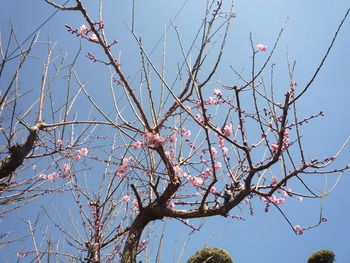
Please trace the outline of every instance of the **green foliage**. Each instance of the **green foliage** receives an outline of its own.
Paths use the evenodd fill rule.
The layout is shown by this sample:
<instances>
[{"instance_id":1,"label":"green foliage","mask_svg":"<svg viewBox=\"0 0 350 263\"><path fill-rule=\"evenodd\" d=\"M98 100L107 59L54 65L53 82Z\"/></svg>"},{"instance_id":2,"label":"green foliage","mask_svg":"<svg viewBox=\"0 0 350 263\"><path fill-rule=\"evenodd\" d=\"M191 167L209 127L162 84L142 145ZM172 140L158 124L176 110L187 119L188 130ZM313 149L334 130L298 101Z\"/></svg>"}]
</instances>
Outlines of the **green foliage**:
<instances>
[{"instance_id":1,"label":"green foliage","mask_svg":"<svg viewBox=\"0 0 350 263\"><path fill-rule=\"evenodd\" d=\"M210 247L206 247L198 251L189 259L188 259L187 263L233 263L233 261L230 255L224 250L217 248Z\"/></svg>"},{"instance_id":2,"label":"green foliage","mask_svg":"<svg viewBox=\"0 0 350 263\"><path fill-rule=\"evenodd\" d=\"M309 258L307 262L308 263L333 263L335 260L335 255L332 251L324 249L319 251L318 251L312 254Z\"/></svg>"}]
</instances>

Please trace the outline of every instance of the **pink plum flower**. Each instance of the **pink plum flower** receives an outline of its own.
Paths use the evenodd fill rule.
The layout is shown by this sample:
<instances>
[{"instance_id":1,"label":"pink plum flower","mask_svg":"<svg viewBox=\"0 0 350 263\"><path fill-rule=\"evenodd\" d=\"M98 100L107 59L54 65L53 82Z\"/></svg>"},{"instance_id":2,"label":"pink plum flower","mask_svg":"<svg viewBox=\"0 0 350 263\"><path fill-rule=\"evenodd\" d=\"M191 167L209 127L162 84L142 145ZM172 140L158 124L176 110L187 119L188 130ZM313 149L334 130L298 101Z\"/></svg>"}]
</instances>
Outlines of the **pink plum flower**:
<instances>
[{"instance_id":1,"label":"pink plum flower","mask_svg":"<svg viewBox=\"0 0 350 263\"><path fill-rule=\"evenodd\" d=\"M278 183L278 178L276 176L272 176L272 179L271 184L274 185Z\"/></svg>"},{"instance_id":2,"label":"pink plum flower","mask_svg":"<svg viewBox=\"0 0 350 263\"><path fill-rule=\"evenodd\" d=\"M276 151L278 150L278 145L276 144L272 144L271 146L271 150Z\"/></svg>"},{"instance_id":3,"label":"pink plum flower","mask_svg":"<svg viewBox=\"0 0 350 263\"><path fill-rule=\"evenodd\" d=\"M94 42L98 42L98 38L97 38L96 34L92 34L90 38L89 39L89 40Z\"/></svg>"},{"instance_id":4,"label":"pink plum flower","mask_svg":"<svg viewBox=\"0 0 350 263\"><path fill-rule=\"evenodd\" d=\"M134 198L133 202L134 208L138 209L139 208L139 204L136 198L135 200Z\"/></svg>"},{"instance_id":5,"label":"pink plum flower","mask_svg":"<svg viewBox=\"0 0 350 263\"><path fill-rule=\"evenodd\" d=\"M88 29L84 24L80 27L80 34L83 35L87 35L89 30Z\"/></svg>"},{"instance_id":6,"label":"pink plum flower","mask_svg":"<svg viewBox=\"0 0 350 263\"><path fill-rule=\"evenodd\" d=\"M190 179L189 177L189 182L193 184L194 186L198 187L202 186L203 182L203 179L199 177L191 177Z\"/></svg>"},{"instance_id":7,"label":"pink plum flower","mask_svg":"<svg viewBox=\"0 0 350 263\"><path fill-rule=\"evenodd\" d=\"M215 194L216 193L216 189L213 185L210 190L210 193Z\"/></svg>"},{"instance_id":8,"label":"pink plum flower","mask_svg":"<svg viewBox=\"0 0 350 263\"><path fill-rule=\"evenodd\" d=\"M63 164L63 171L64 173L68 173L70 170L70 165L68 164Z\"/></svg>"},{"instance_id":9,"label":"pink plum flower","mask_svg":"<svg viewBox=\"0 0 350 263\"><path fill-rule=\"evenodd\" d=\"M258 51L266 51L267 50L267 46L260 44L258 44L257 47Z\"/></svg>"},{"instance_id":10,"label":"pink plum flower","mask_svg":"<svg viewBox=\"0 0 350 263\"><path fill-rule=\"evenodd\" d=\"M133 144L133 149L136 150L142 147L142 142L140 141L136 141L134 145Z\"/></svg>"},{"instance_id":11,"label":"pink plum flower","mask_svg":"<svg viewBox=\"0 0 350 263\"><path fill-rule=\"evenodd\" d=\"M211 149L212 156L213 154L215 156L217 154L217 150L213 147Z\"/></svg>"},{"instance_id":12,"label":"pink plum flower","mask_svg":"<svg viewBox=\"0 0 350 263\"><path fill-rule=\"evenodd\" d=\"M55 181L59 176L57 172L54 172L52 173L47 176L47 180L51 182L55 182Z\"/></svg>"},{"instance_id":13,"label":"pink plum flower","mask_svg":"<svg viewBox=\"0 0 350 263\"><path fill-rule=\"evenodd\" d=\"M87 148L83 148L81 149L76 151L76 154L80 156L85 156L89 153L88 152Z\"/></svg>"},{"instance_id":14,"label":"pink plum flower","mask_svg":"<svg viewBox=\"0 0 350 263\"><path fill-rule=\"evenodd\" d=\"M124 196L123 196L121 200L124 202L129 202L130 200L130 196L126 195Z\"/></svg>"},{"instance_id":15,"label":"pink plum flower","mask_svg":"<svg viewBox=\"0 0 350 263\"><path fill-rule=\"evenodd\" d=\"M63 141L61 140L56 140L55 144L59 146L60 145L62 145Z\"/></svg>"},{"instance_id":16,"label":"pink plum flower","mask_svg":"<svg viewBox=\"0 0 350 263\"><path fill-rule=\"evenodd\" d=\"M302 235L303 233L302 229L299 225L295 225L297 226L294 226L294 231L298 232L299 235Z\"/></svg>"},{"instance_id":17,"label":"pink plum flower","mask_svg":"<svg viewBox=\"0 0 350 263\"><path fill-rule=\"evenodd\" d=\"M214 95L219 96L217 97L222 97L222 93L220 89L214 89Z\"/></svg>"},{"instance_id":18,"label":"pink plum flower","mask_svg":"<svg viewBox=\"0 0 350 263\"><path fill-rule=\"evenodd\" d=\"M229 125L226 125L223 129L224 134L229 137L230 135L231 137L232 131L233 129L232 124L227 124Z\"/></svg>"},{"instance_id":19,"label":"pink plum flower","mask_svg":"<svg viewBox=\"0 0 350 263\"><path fill-rule=\"evenodd\" d=\"M172 202L168 202L170 203L166 206L171 209L175 207L175 204Z\"/></svg>"}]
</instances>

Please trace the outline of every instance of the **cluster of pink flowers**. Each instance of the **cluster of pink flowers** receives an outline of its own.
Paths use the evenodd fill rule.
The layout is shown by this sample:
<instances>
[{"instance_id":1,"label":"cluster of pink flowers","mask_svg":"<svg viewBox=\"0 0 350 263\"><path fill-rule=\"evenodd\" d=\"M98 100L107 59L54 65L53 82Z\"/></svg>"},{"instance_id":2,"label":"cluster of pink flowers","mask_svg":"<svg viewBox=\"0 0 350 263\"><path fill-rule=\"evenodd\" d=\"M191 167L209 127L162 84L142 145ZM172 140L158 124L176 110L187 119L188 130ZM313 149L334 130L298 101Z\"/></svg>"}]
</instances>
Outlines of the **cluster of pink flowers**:
<instances>
[{"instance_id":1,"label":"cluster of pink flowers","mask_svg":"<svg viewBox=\"0 0 350 263\"><path fill-rule=\"evenodd\" d=\"M122 162L121 165L119 165L117 169L116 176L119 178L123 178L125 177L125 173L129 170L130 166L130 162L133 161L133 158L131 157L127 158L122 158Z\"/></svg>"},{"instance_id":2,"label":"cluster of pink flowers","mask_svg":"<svg viewBox=\"0 0 350 263\"><path fill-rule=\"evenodd\" d=\"M126 196L123 196L121 200L124 202L129 202L130 200L130 196L128 195L124 195Z\"/></svg>"},{"instance_id":3,"label":"cluster of pink flowers","mask_svg":"<svg viewBox=\"0 0 350 263\"><path fill-rule=\"evenodd\" d=\"M134 150L136 150L142 147L154 146L157 147L164 144L165 140L164 137L160 136L159 134L155 134L151 132L145 132L143 135L144 140L140 141L136 141L133 146Z\"/></svg>"},{"instance_id":4,"label":"cluster of pink flowers","mask_svg":"<svg viewBox=\"0 0 350 263\"><path fill-rule=\"evenodd\" d=\"M79 150L75 151L75 154L70 153L66 155L68 156L68 158L76 160L80 160L81 158L82 157L87 155L88 153L88 149L86 148L82 148Z\"/></svg>"},{"instance_id":5,"label":"cluster of pink flowers","mask_svg":"<svg viewBox=\"0 0 350 263\"><path fill-rule=\"evenodd\" d=\"M285 199L283 198L277 198L274 195L265 197L261 196L260 198L262 201L272 203L276 205L284 204L285 203Z\"/></svg>"},{"instance_id":6,"label":"cluster of pink flowers","mask_svg":"<svg viewBox=\"0 0 350 263\"><path fill-rule=\"evenodd\" d=\"M221 149L222 149L222 150L225 155L228 151L228 149L226 146L225 148L224 141L223 137L219 137L218 147Z\"/></svg>"},{"instance_id":7,"label":"cluster of pink flowers","mask_svg":"<svg viewBox=\"0 0 350 263\"><path fill-rule=\"evenodd\" d=\"M188 182L192 183L194 186L199 187L203 185L203 180L202 178L197 176L193 177L189 176L187 180L188 180Z\"/></svg>"},{"instance_id":8,"label":"cluster of pink flowers","mask_svg":"<svg viewBox=\"0 0 350 263\"><path fill-rule=\"evenodd\" d=\"M80 28L79 33L84 36L87 36L90 30L83 24ZM98 40L97 36L95 35L97 34L92 34L89 39L90 41L97 42Z\"/></svg>"},{"instance_id":9,"label":"cluster of pink flowers","mask_svg":"<svg viewBox=\"0 0 350 263\"><path fill-rule=\"evenodd\" d=\"M56 179L59 178L59 174L56 172L54 172L48 175L46 175L43 173L40 174L39 177L41 180L46 180L50 182L55 182Z\"/></svg>"},{"instance_id":10,"label":"cluster of pink flowers","mask_svg":"<svg viewBox=\"0 0 350 263\"><path fill-rule=\"evenodd\" d=\"M289 147L289 133L288 129L285 129L283 135L284 135L283 140L282 150L283 149L285 149ZM273 151L277 151L279 147L278 144L272 144L271 146L271 150Z\"/></svg>"}]
</instances>

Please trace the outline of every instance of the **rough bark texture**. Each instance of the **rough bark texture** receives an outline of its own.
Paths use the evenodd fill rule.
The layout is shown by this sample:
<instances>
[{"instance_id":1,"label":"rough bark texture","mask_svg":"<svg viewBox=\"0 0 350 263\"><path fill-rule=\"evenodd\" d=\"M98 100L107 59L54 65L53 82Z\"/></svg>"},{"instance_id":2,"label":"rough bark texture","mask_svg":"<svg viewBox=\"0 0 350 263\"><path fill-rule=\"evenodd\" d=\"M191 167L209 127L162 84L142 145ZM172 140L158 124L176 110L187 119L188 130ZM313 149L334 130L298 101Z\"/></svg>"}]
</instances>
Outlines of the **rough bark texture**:
<instances>
[{"instance_id":1,"label":"rough bark texture","mask_svg":"<svg viewBox=\"0 0 350 263\"><path fill-rule=\"evenodd\" d=\"M139 244L143 229L146 227L149 222L159 219L161 219L164 217L158 215L153 207L155 204L154 202L147 207L140 210L140 212L135 219L131 227L127 240L125 244L122 258L120 262L123 263L135 263Z\"/></svg>"},{"instance_id":2,"label":"rough bark texture","mask_svg":"<svg viewBox=\"0 0 350 263\"><path fill-rule=\"evenodd\" d=\"M9 152L8 156L3 159L0 164L0 181L7 177L9 177L18 167L22 165L23 162L27 156L31 151L32 150L38 134L40 130L41 130L45 127L45 123L39 122L33 126L29 128L30 133L25 143L21 145L17 144L14 145L9 148Z\"/></svg>"}]
</instances>

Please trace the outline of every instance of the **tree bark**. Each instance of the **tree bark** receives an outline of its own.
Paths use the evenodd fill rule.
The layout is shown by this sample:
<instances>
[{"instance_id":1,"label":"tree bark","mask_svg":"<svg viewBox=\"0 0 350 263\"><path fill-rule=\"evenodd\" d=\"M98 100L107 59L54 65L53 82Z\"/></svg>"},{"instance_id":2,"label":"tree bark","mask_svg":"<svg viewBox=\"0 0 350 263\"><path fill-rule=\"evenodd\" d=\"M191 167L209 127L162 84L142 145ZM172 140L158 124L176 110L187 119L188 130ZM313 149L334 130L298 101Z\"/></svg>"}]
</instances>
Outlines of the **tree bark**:
<instances>
[{"instance_id":1,"label":"tree bark","mask_svg":"<svg viewBox=\"0 0 350 263\"><path fill-rule=\"evenodd\" d=\"M124 247L122 258L120 262L123 263L135 263L139 244L143 229L147 226L149 222L159 219L163 219L163 216L159 216L155 210L150 207L150 204L148 207L142 208L132 224L129 232L127 240Z\"/></svg>"}]
</instances>

